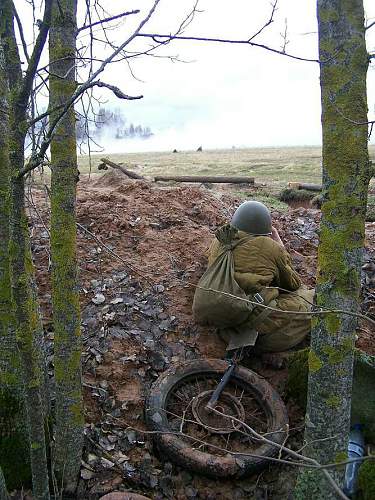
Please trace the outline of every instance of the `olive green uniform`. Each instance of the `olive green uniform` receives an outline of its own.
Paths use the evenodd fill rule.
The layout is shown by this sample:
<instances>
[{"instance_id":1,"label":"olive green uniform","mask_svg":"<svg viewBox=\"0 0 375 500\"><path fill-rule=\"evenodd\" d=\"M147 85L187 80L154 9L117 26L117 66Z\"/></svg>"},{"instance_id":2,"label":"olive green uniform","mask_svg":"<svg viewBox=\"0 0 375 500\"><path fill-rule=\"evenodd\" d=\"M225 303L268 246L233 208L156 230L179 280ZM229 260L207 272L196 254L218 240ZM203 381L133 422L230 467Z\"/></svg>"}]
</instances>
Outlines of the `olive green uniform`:
<instances>
[{"instance_id":1,"label":"olive green uniform","mask_svg":"<svg viewBox=\"0 0 375 500\"><path fill-rule=\"evenodd\" d=\"M282 246L267 236L252 236L243 231L238 231L235 239L244 240L233 249L235 278L240 287L250 296L260 292L265 304L280 310L304 312L310 311L315 290L308 290L302 286L299 276L293 268L289 254ZM250 314L248 322L242 326L246 329L251 325L259 334L255 348L258 352L274 352L283 351L300 343L308 334L311 328L310 316L285 314L273 311L262 315L257 323L257 318L264 309L259 306ZM221 244L216 238L210 246L208 259L210 266L221 251ZM285 292L271 287L278 287L286 290Z\"/></svg>"}]
</instances>

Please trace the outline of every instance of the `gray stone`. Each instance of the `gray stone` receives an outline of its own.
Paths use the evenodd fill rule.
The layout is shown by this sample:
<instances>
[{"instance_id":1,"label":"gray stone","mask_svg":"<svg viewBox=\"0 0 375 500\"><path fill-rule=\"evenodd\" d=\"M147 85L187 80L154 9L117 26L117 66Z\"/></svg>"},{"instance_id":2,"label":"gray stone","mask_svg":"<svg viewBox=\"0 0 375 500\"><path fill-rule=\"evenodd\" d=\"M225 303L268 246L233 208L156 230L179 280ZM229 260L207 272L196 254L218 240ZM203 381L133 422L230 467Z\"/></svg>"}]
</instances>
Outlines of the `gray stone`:
<instances>
[{"instance_id":1,"label":"gray stone","mask_svg":"<svg viewBox=\"0 0 375 500\"><path fill-rule=\"evenodd\" d=\"M98 293L92 298L92 302L96 305L99 305L104 303L105 301L106 300L104 295L100 293Z\"/></svg>"},{"instance_id":2,"label":"gray stone","mask_svg":"<svg viewBox=\"0 0 375 500\"><path fill-rule=\"evenodd\" d=\"M160 423L162 421L162 417L161 417L160 413L157 412L153 414L151 418L155 423Z\"/></svg>"}]
</instances>

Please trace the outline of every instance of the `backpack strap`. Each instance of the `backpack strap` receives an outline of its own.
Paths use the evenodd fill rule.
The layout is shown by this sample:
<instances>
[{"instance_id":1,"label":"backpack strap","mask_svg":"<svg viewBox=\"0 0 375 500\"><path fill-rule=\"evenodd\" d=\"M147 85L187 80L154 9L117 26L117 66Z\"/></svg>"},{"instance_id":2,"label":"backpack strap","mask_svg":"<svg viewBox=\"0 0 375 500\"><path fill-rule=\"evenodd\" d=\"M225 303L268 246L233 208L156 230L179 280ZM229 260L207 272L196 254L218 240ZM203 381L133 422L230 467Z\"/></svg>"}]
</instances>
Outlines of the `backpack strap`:
<instances>
[{"instance_id":1,"label":"backpack strap","mask_svg":"<svg viewBox=\"0 0 375 500\"><path fill-rule=\"evenodd\" d=\"M245 238L237 239L236 237L238 233L238 229L230 224L225 224L227 225L222 226L215 232L215 236L222 246L224 251L231 250L237 247L237 246L246 242L250 239L254 239L254 236L249 234L249 238Z\"/></svg>"},{"instance_id":2,"label":"backpack strap","mask_svg":"<svg viewBox=\"0 0 375 500\"><path fill-rule=\"evenodd\" d=\"M255 328L263 321L273 312L272 310L267 308L263 308L263 309L258 316L251 321L252 326ZM272 300L269 304L267 304L269 307L276 308L277 304L276 300ZM255 308L257 307L259 306L255 306Z\"/></svg>"}]
</instances>

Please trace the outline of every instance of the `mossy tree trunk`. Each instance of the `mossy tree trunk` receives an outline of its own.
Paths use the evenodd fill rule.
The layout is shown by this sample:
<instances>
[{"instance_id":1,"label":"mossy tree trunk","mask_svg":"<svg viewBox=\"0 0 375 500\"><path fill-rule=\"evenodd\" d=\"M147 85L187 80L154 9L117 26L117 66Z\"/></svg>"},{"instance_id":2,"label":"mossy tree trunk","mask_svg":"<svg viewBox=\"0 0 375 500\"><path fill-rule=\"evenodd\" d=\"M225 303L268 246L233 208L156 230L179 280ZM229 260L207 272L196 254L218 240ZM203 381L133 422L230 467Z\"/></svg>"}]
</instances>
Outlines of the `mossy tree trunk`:
<instances>
[{"instance_id":1,"label":"mossy tree trunk","mask_svg":"<svg viewBox=\"0 0 375 500\"><path fill-rule=\"evenodd\" d=\"M367 122L366 76L368 65L368 55L366 51L363 4L363 0L318 0L319 51L320 57L323 146L323 200L319 242L316 297L317 305L326 308L357 312L359 305L360 282L367 196L370 174L367 138L367 126L355 124ZM306 453L323 464L343 460L346 456L350 420L351 398L353 371L353 353L356 323L355 317L342 315L327 315L313 321L309 366L308 394L305 437L307 444ZM300 471L294 498L303 499L325 500L337 497L320 472ZM345 468L329 470L342 487Z\"/></svg>"},{"instance_id":2,"label":"mossy tree trunk","mask_svg":"<svg viewBox=\"0 0 375 500\"><path fill-rule=\"evenodd\" d=\"M64 490L70 492L75 491L81 462L83 439L83 416L81 370L81 337L80 324L79 289L77 276L76 241L76 186L78 178L76 144L76 120L73 106L65 115L56 129L51 145L51 247L52 269L52 294L55 340L56 420L54 466L57 474L62 481ZM50 110L66 103L76 89L75 68L77 0L60 0L59 6L55 5L53 10L49 41L50 65Z\"/></svg>"},{"instance_id":3,"label":"mossy tree trunk","mask_svg":"<svg viewBox=\"0 0 375 500\"><path fill-rule=\"evenodd\" d=\"M17 344L20 354L22 381L23 381L27 426L29 435L33 488L33 497L37 500L49 500L48 474L44 428L45 418L45 407L42 396L45 392L45 377L43 371L41 348L42 332L35 287L34 269L31 255L29 231L25 207L25 180L18 174L24 165L24 146L27 128L27 108L32 88L32 83L48 31L50 12L50 2L46 0L43 20L27 70L23 77L14 28L14 8L12 0L0 0L0 30L1 42L4 49L7 75L10 89L9 112L9 159L11 183L10 216L10 272Z\"/></svg>"},{"instance_id":4,"label":"mossy tree trunk","mask_svg":"<svg viewBox=\"0 0 375 500\"><path fill-rule=\"evenodd\" d=\"M3 404L3 393L11 388L15 385L18 390L16 368L15 366L13 370L13 357L15 353L15 337L12 338L11 294L9 270L9 208L10 188L9 165L9 112L8 101L9 95L6 73L5 61L1 44L0 45L0 343L1 347L0 352L0 404ZM4 476L0 465L0 498L9 499ZM1 444L4 430L0 412L0 454L2 448Z\"/></svg>"},{"instance_id":5,"label":"mossy tree trunk","mask_svg":"<svg viewBox=\"0 0 375 500\"><path fill-rule=\"evenodd\" d=\"M9 261L10 223L10 179L9 156L9 92L4 54L0 42L0 347L0 465L10 488L20 487L29 485L31 474L29 464L28 436L25 427L22 381L20 375L20 361L17 347L12 308Z\"/></svg>"},{"instance_id":6,"label":"mossy tree trunk","mask_svg":"<svg viewBox=\"0 0 375 500\"><path fill-rule=\"evenodd\" d=\"M4 387L19 387L19 381L17 375L18 355L17 357L15 336L13 328L14 323L12 315L11 294L9 266L9 247L10 233L9 229L10 211L10 180L9 157L9 93L4 56L1 44L0 45L0 343L1 347L0 352L0 390Z\"/></svg>"}]
</instances>

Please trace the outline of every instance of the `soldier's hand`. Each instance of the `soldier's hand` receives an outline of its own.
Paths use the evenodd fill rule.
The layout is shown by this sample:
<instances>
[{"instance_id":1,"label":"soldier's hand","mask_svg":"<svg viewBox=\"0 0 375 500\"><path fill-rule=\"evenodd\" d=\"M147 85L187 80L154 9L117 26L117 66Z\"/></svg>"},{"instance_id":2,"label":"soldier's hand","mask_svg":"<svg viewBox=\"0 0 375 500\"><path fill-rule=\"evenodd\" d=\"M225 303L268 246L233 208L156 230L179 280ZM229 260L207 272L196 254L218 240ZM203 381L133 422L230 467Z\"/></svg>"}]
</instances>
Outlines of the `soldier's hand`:
<instances>
[{"instance_id":1,"label":"soldier's hand","mask_svg":"<svg viewBox=\"0 0 375 500\"><path fill-rule=\"evenodd\" d=\"M272 231L271 238L282 246L284 246L284 245L280 237L277 229L273 226L272 227Z\"/></svg>"}]
</instances>

